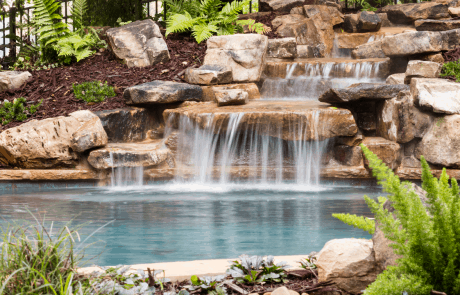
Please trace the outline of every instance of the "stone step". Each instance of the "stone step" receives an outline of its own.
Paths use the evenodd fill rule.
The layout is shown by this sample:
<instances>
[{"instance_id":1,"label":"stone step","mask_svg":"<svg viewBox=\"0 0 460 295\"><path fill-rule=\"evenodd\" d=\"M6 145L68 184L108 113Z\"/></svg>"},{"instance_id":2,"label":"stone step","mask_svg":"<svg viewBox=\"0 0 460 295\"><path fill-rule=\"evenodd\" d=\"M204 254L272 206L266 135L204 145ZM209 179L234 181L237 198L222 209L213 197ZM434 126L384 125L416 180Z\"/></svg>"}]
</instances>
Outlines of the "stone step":
<instances>
[{"instance_id":1,"label":"stone step","mask_svg":"<svg viewBox=\"0 0 460 295\"><path fill-rule=\"evenodd\" d=\"M354 33L347 33L345 32L336 34L336 47L343 49L353 49L360 45L379 40L386 36L394 35L408 31L415 31L414 27L406 27L385 27L381 28L378 32Z\"/></svg>"}]
</instances>

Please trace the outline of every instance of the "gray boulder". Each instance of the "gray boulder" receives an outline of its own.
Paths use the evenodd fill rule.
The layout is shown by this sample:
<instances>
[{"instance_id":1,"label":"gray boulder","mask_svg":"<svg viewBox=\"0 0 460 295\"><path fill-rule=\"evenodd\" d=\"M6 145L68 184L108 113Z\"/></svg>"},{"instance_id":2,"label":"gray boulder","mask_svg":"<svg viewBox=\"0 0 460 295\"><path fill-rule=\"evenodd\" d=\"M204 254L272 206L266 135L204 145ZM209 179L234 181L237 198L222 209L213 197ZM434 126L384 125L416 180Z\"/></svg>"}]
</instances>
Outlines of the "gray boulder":
<instances>
[{"instance_id":1,"label":"gray boulder","mask_svg":"<svg viewBox=\"0 0 460 295\"><path fill-rule=\"evenodd\" d=\"M156 80L154 81L134 86L125 89L123 96L127 105L142 104L158 104L178 102L189 101L200 101L202 98L202 89L200 86L183 83Z\"/></svg>"},{"instance_id":2,"label":"gray boulder","mask_svg":"<svg viewBox=\"0 0 460 295\"><path fill-rule=\"evenodd\" d=\"M7 90L10 90L19 88L23 86L32 76L30 72L26 71L1 71L0 74L0 92Z\"/></svg>"},{"instance_id":3,"label":"gray boulder","mask_svg":"<svg viewBox=\"0 0 460 295\"><path fill-rule=\"evenodd\" d=\"M214 92L216 101L218 106L237 105L242 105L248 103L248 94L246 91L239 89L215 89Z\"/></svg>"},{"instance_id":4,"label":"gray boulder","mask_svg":"<svg viewBox=\"0 0 460 295\"><path fill-rule=\"evenodd\" d=\"M358 23L356 27L359 32L375 32L379 31L382 24L381 20L379 16L373 12L371 12L363 11L359 13L358 22Z\"/></svg>"},{"instance_id":5,"label":"gray boulder","mask_svg":"<svg viewBox=\"0 0 460 295\"><path fill-rule=\"evenodd\" d=\"M96 147L100 147L105 146L108 142L108 137L102 125L101 121L98 117L94 117L85 123L78 129L73 134L71 139L70 146L74 151L79 152L83 152L87 150L92 149Z\"/></svg>"},{"instance_id":6,"label":"gray boulder","mask_svg":"<svg viewBox=\"0 0 460 295\"><path fill-rule=\"evenodd\" d=\"M332 103L346 103L355 101L363 99L370 100L381 100L390 99L397 96L399 92L405 90L410 90L409 85L393 84L369 83L358 83L352 85L347 88L341 89L336 89L332 88L324 93L319 97L319 101L323 102Z\"/></svg>"},{"instance_id":7,"label":"gray boulder","mask_svg":"<svg viewBox=\"0 0 460 295\"><path fill-rule=\"evenodd\" d=\"M267 52L267 56L273 58L292 59L297 57L297 46L295 38L283 38L279 39L269 39L268 44Z\"/></svg>"},{"instance_id":8,"label":"gray boulder","mask_svg":"<svg viewBox=\"0 0 460 295\"><path fill-rule=\"evenodd\" d=\"M185 80L189 83L194 84L207 85L224 84L231 83L233 79L231 67L230 69L228 66L222 65L214 65L210 64L208 65L204 65L198 68L188 68L185 73Z\"/></svg>"},{"instance_id":9,"label":"gray boulder","mask_svg":"<svg viewBox=\"0 0 460 295\"><path fill-rule=\"evenodd\" d=\"M169 51L158 26L151 19L140 21L136 21L120 27L107 30L107 36L109 45L115 55L119 58L124 60L128 67L146 67L161 62L167 62L170 58Z\"/></svg>"}]
</instances>

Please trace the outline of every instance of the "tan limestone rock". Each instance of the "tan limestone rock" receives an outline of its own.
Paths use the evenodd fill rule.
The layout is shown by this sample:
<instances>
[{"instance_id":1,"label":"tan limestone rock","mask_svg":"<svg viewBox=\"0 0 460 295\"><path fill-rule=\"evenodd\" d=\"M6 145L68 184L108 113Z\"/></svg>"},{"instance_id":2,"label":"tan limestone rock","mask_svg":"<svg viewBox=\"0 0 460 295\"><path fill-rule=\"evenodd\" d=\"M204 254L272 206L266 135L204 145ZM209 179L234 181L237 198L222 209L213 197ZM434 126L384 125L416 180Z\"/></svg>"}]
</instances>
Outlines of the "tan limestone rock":
<instances>
[{"instance_id":1,"label":"tan limestone rock","mask_svg":"<svg viewBox=\"0 0 460 295\"><path fill-rule=\"evenodd\" d=\"M396 169L400 165L401 161L401 148L399 144L395 142L379 137L367 137L363 140L363 144L388 166L391 169ZM368 160L364 158L364 162L366 166L369 164Z\"/></svg>"},{"instance_id":2,"label":"tan limestone rock","mask_svg":"<svg viewBox=\"0 0 460 295\"><path fill-rule=\"evenodd\" d=\"M319 15L323 21L324 22L328 25L334 26L340 24L344 22L344 15L335 7L323 5L304 5L303 7L305 15L309 18L311 18L315 15Z\"/></svg>"},{"instance_id":3,"label":"tan limestone rock","mask_svg":"<svg viewBox=\"0 0 460 295\"><path fill-rule=\"evenodd\" d=\"M338 145L334 147L334 157L337 161L343 165L348 166L363 166L363 158L361 148L358 146L357 146Z\"/></svg>"},{"instance_id":4,"label":"tan limestone rock","mask_svg":"<svg viewBox=\"0 0 460 295\"><path fill-rule=\"evenodd\" d=\"M387 13L388 18L392 23L401 24L412 24L415 20L420 19L436 19L447 18L449 17L448 8L447 4L432 2L423 2L421 3L415 3L392 5L385 6L382 10L382 12Z\"/></svg>"},{"instance_id":5,"label":"tan limestone rock","mask_svg":"<svg viewBox=\"0 0 460 295\"><path fill-rule=\"evenodd\" d=\"M267 54L268 57L275 58L292 59L296 57L297 57L297 46L295 38L282 38L280 39L269 39L268 43Z\"/></svg>"},{"instance_id":6,"label":"tan limestone rock","mask_svg":"<svg viewBox=\"0 0 460 295\"><path fill-rule=\"evenodd\" d=\"M352 56L357 59L376 58L384 58L387 56L386 55L382 49L383 39L375 41L374 41L357 46L352 52Z\"/></svg>"},{"instance_id":7,"label":"tan limestone rock","mask_svg":"<svg viewBox=\"0 0 460 295\"><path fill-rule=\"evenodd\" d=\"M83 152L92 148L105 146L108 142L108 137L103 127L100 119L97 117L92 119L91 119L82 125L80 127L72 136L70 146L74 151L79 152Z\"/></svg>"},{"instance_id":8,"label":"tan limestone rock","mask_svg":"<svg viewBox=\"0 0 460 295\"><path fill-rule=\"evenodd\" d=\"M7 90L9 90L16 89L22 87L30 78L31 80L32 75L30 72L26 71L1 71L0 74L0 92Z\"/></svg>"},{"instance_id":9,"label":"tan limestone rock","mask_svg":"<svg viewBox=\"0 0 460 295\"><path fill-rule=\"evenodd\" d=\"M246 104L248 101L248 94L246 91L239 89L216 89L218 90L214 90L215 98L218 106L239 105Z\"/></svg>"},{"instance_id":10,"label":"tan limestone rock","mask_svg":"<svg viewBox=\"0 0 460 295\"><path fill-rule=\"evenodd\" d=\"M410 84L411 78L438 78L441 71L442 65L436 62L416 60L412 60L408 63L405 75L405 84Z\"/></svg>"},{"instance_id":11,"label":"tan limestone rock","mask_svg":"<svg viewBox=\"0 0 460 295\"><path fill-rule=\"evenodd\" d=\"M431 110L436 113L455 114L460 114L460 84L443 79L425 78L412 78L410 87L411 91L417 104L421 107Z\"/></svg>"},{"instance_id":12,"label":"tan limestone rock","mask_svg":"<svg viewBox=\"0 0 460 295\"><path fill-rule=\"evenodd\" d=\"M231 68L223 65L204 65L198 68L187 68L185 73L184 78L187 82L191 84L208 85L222 84L231 83L233 79L232 72Z\"/></svg>"},{"instance_id":13,"label":"tan limestone rock","mask_svg":"<svg viewBox=\"0 0 460 295\"><path fill-rule=\"evenodd\" d=\"M271 292L271 295L291 295L289 291L286 287L283 286L283 287L276 288L275 290Z\"/></svg>"},{"instance_id":14,"label":"tan limestone rock","mask_svg":"<svg viewBox=\"0 0 460 295\"><path fill-rule=\"evenodd\" d=\"M449 7L448 10L449 14L453 17L459 17L460 15L460 7Z\"/></svg>"},{"instance_id":15,"label":"tan limestone rock","mask_svg":"<svg viewBox=\"0 0 460 295\"><path fill-rule=\"evenodd\" d=\"M12 170L2 169L0 172L0 180L5 181L29 180L36 181L52 181L75 180L101 180L106 179L107 175L104 171L99 171L87 169L22 169L18 169Z\"/></svg>"},{"instance_id":16,"label":"tan limestone rock","mask_svg":"<svg viewBox=\"0 0 460 295\"><path fill-rule=\"evenodd\" d=\"M215 101L215 96L214 92L215 90L226 89L238 89L243 90L248 93L248 99L251 100L256 100L261 98L260 94L259 89L255 83L242 83L240 84L231 84L212 86L202 86L203 94L203 101Z\"/></svg>"},{"instance_id":17,"label":"tan limestone rock","mask_svg":"<svg viewBox=\"0 0 460 295\"><path fill-rule=\"evenodd\" d=\"M387 77L386 82L386 84L404 84L404 82L406 75L405 73L399 73L397 74L393 74Z\"/></svg>"}]
</instances>

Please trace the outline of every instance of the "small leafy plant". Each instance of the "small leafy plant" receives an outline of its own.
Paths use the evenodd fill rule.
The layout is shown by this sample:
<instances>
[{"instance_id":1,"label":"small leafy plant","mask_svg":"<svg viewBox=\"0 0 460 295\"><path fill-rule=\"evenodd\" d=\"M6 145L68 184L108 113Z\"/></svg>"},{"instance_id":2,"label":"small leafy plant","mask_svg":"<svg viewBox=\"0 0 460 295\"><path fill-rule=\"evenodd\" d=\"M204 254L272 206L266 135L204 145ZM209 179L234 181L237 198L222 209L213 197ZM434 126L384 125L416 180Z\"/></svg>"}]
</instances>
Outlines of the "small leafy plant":
<instances>
[{"instance_id":1,"label":"small leafy plant","mask_svg":"<svg viewBox=\"0 0 460 295\"><path fill-rule=\"evenodd\" d=\"M14 98L13 102L9 102L6 98L0 108L0 118L2 125L6 125L13 121L19 121L21 122L27 119L28 115L31 115L37 112L38 109L41 105L43 101L42 99L37 105L32 104L27 108L27 101L24 97Z\"/></svg>"},{"instance_id":2,"label":"small leafy plant","mask_svg":"<svg viewBox=\"0 0 460 295\"><path fill-rule=\"evenodd\" d=\"M317 269L316 263L317 259L315 255L308 255L307 257L302 260L299 261L301 265L302 268L310 270Z\"/></svg>"},{"instance_id":3,"label":"small leafy plant","mask_svg":"<svg viewBox=\"0 0 460 295\"><path fill-rule=\"evenodd\" d=\"M363 230L371 234L375 233L375 221L366 217L362 216L357 216L353 214L349 214L335 213L331 216L340 220L346 224Z\"/></svg>"},{"instance_id":4,"label":"small leafy plant","mask_svg":"<svg viewBox=\"0 0 460 295\"><path fill-rule=\"evenodd\" d=\"M88 104L92 104L102 102L107 98L116 96L116 94L113 87L108 85L107 82L103 83L100 81L93 81L89 82L84 82L80 84L72 84L74 94L77 99L84 100Z\"/></svg>"},{"instance_id":5,"label":"small leafy plant","mask_svg":"<svg viewBox=\"0 0 460 295\"><path fill-rule=\"evenodd\" d=\"M442 77L447 77L451 76L455 77L456 81L456 82L460 82L460 62L458 61L449 61L451 62L444 63L442 67L442 71L440 75Z\"/></svg>"},{"instance_id":6,"label":"small leafy plant","mask_svg":"<svg viewBox=\"0 0 460 295\"><path fill-rule=\"evenodd\" d=\"M227 274L232 276L239 284L254 284L271 281L276 282L287 282L287 275L284 270L289 267L285 262L281 262L277 266L274 262L274 258L272 255L265 258L261 256L254 256L240 255L240 261L231 261L230 269L227 269Z\"/></svg>"},{"instance_id":7,"label":"small leafy plant","mask_svg":"<svg viewBox=\"0 0 460 295\"><path fill-rule=\"evenodd\" d=\"M198 277L194 274L191 278L191 285L185 287L190 291L200 291L210 295L222 295L226 294L226 289L223 285L223 281L226 276L224 275L216 276L212 276Z\"/></svg>"}]
</instances>

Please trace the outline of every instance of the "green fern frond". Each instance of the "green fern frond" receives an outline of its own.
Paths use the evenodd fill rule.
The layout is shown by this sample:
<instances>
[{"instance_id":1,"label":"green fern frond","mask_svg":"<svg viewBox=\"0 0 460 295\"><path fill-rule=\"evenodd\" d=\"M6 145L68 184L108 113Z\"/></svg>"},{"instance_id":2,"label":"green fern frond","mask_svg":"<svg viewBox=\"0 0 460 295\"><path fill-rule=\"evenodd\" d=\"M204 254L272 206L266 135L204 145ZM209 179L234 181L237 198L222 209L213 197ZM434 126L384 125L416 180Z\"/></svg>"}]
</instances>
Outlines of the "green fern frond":
<instances>
[{"instance_id":1,"label":"green fern frond","mask_svg":"<svg viewBox=\"0 0 460 295\"><path fill-rule=\"evenodd\" d=\"M74 0L73 3L72 11L72 15L71 17L73 21L73 25L76 30L81 29L83 26L83 16L86 11L87 7L87 3L86 0Z\"/></svg>"},{"instance_id":2,"label":"green fern frond","mask_svg":"<svg viewBox=\"0 0 460 295\"><path fill-rule=\"evenodd\" d=\"M243 10L244 6L249 4L250 0L246 0L242 1L236 1L230 2L225 5L222 10L222 13L229 15L237 15Z\"/></svg>"},{"instance_id":3,"label":"green fern frond","mask_svg":"<svg viewBox=\"0 0 460 295\"><path fill-rule=\"evenodd\" d=\"M171 16L167 21L167 27L166 36L170 34L171 33L180 32L184 32L189 30L196 24L197 20L197 19L192 18L190 14L186 11L185 10L184 14L176 14Z\"/></svg>"},{"instance_id":4,"label":"green fern frond","mask_svg":"<svg viewBox=\"0 0 460 295\"><path fill-rule=\"evenodd\" d=\"M94 54L94 51L89 49L90 48L84 48L80 50L77 50L75 56L77 60L77 62L90 56Z\"/></svg>"},{"instance_id":5,"label":"green fern frond","mask_svg":"<svg viewBox=\"0 0 460 295\"><path fill-rule=\"evenodd\" d=\"M197 43L201 43L202 41L206 40L211 37L215 33L216 33L218 29L216 25L202 23L200 24L194 25L192 29L192 34L197 42Z\"/></svg>"}]
</instances>

